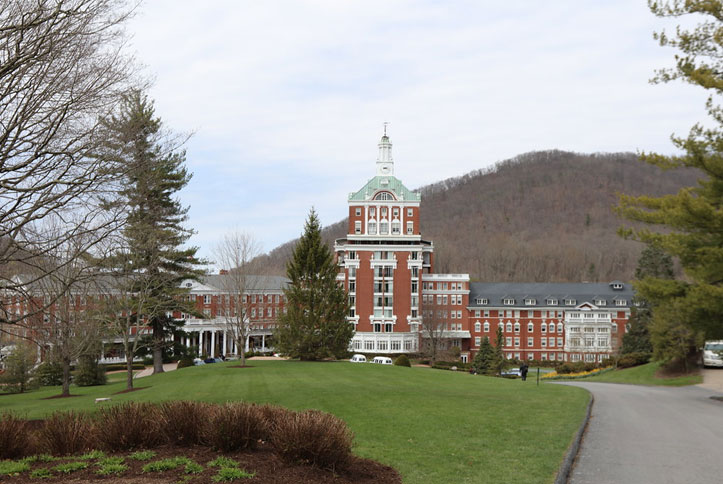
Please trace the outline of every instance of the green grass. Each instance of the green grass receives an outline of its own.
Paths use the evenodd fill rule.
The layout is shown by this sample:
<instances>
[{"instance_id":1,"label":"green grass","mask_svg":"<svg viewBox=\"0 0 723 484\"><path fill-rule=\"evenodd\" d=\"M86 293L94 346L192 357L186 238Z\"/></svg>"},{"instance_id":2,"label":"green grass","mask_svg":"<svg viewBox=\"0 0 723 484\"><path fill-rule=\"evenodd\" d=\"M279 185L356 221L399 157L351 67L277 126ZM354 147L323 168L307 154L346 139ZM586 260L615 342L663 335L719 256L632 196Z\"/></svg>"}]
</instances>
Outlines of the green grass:
<instances>
[{"instance_id":1,"label":"green grass","mask_svg":"<svg viewBox=\"0 0 723 484\"><path fill-rule=\"evenodd\" d=\"M662 363L657 362L653 362L647 364L635 367L617 370L601 374L578 380L579 381L587 381L617 383L657 386L681 386L692 385L702 383L702 375L689 375L670 378L662 378L655 375Z\"/></svg>"},{"instance_id":2,"label":"green grass","mask_svg":"<svg viewBox=\"0 0 723 484\"><path fill-rule=\"evenodd\" d=\"M174 469L182 465L188 465L194 462L185 457L175 457L173 458L168 458L146 464L142 469L142 472L146 473L153 472L163 472Z\"/></svg>"},{"instance_id":3,"label":"green grass","mask_svg":"<svg viewBox=\"0 0 723 484\"><path fill-rule=\"evenodd\" d=\"M56 465L52 470L61 473L65 474L69 474L80 470L88 468L88 463L84 461L78 461L76 462L69 462Z\"/></svg>"},{"instance_id":4,"label":"green grass","mask_svg":"<svg viewBox=\"0 0 723 484\"><path fill-rule=\"evenodd\" d=\"M238 462L224 456L220 456L214 460L207 463L207 467L238 467Z\"/></svg>"},{"instance_id":5,"label":"green grass","mask_svg":"<svg viewBox=\"0 0 723 484\"><path fill-rule=\"evenodd\" d=\"M355 434L354 454L382 462L400 471L406 483L517 483L552 483L563 455L584 415L589 396L580 388L469 375L464 372L340 362L254 361L254 368L229 368L234 362L186 368L136 381L136 386L149 387L141 391L114 395L125 387L122 383L96 387L72 387L72 393L82 396L70 399L40 400L59 393L58 387L3 398L3 407L34 419L62 409L95 410L94 398L112 395L111 405L126 401L201 400L213 402L244 401L278 404L296 410L313 408L332 413L346 421Z\"/></svg>"},{"instance_id":6,"label":"green grass","mask_svg":"<svg viewBox=\"0 0 723 484\"><path fill-rule=\"evenodd\" d=\"M107 464L100 467L96 472L97 475L105 476L122 474L129 469L129 466L124 464L118 464L110 463L112 464Z\"/></svg>"},{"instance_id":7,"label":"green grass","mask_svg":"<svg viewBox=\"0 0 723 484\"><path fill-rule=\"evenodd\" d=\"M129 459L141 461L149 460L154 457L155 457L156 453L156 452L149 450L145 450L143 451L138 451L133 453L129 455L128 456Z\"/></svg>"},{"instance_id":8,"label":"green grass","mask_svg":"<svg viewBox=\"0 0 723 484\"><path fill-rule=\"evenodd\" d=\"M229 482L240 479L251 478L255 477L255 473L250 473L244 470L233 467L222 467L212 479L215 482Z\"/></svg>"},{"instance_id":9,"label":"green grass","mask_svg":"<svg viewBox=\"0 0 723 484\"><path fill-rule=\"evenodd\" d=\"M14 461L6 460L4 461L0 461L0 476L8 476L17 475L23 472L30 470L30 464L26 462L20 461Z\"/></svg>"},{"instance_id":10,"label":"green grass","mask_svg":"<svg viewBox=\"0 0 723 484\"><path fill-rule=\"evenodd\" d=\"M52 473L49 469L45 468L38 468L33 470L30 474L30 478L35 479L48 479L53 477Z\"/></svg>"}]
</instances>

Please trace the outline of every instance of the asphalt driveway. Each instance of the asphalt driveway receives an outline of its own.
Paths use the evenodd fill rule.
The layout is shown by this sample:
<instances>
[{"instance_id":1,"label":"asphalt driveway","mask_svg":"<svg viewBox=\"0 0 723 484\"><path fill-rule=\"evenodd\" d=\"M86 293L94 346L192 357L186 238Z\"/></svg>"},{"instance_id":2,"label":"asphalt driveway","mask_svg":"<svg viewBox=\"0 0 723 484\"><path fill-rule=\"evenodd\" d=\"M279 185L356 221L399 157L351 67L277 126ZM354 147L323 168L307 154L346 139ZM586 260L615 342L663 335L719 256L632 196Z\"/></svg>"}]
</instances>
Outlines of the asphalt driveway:
<instances>
[{"instance_id":1,"label":"asphalt driveway","mask_svg":"<svg viewBox=\"0 0 723 484\"><path fill-rule=\"evenodd\" d=\"M595 396L591 417L569 480L573 484L608 484L681 483L702 484L723 482L723 401L711 399L711 395L723 396L723 392L701 386L674 388L584 382L570 382L565 384L586 388Z\"/></svg>"}]
</instances>

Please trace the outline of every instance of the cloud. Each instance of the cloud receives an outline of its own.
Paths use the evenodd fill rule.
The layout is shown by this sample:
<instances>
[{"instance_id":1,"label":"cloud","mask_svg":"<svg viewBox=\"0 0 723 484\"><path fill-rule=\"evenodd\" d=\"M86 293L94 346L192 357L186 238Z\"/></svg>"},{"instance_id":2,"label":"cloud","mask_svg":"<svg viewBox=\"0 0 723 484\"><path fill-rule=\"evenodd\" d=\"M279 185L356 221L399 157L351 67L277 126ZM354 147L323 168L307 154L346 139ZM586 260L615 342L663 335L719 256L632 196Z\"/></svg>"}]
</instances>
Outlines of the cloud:
<instances>
[{"instance_id":1,"label":"cloud","mask_svg":"<svg viewBox=\"0 0 723 484\"><path fill-rule=\"evenodd\" d=\"M310 205L315 205L324 224L332 223L346 216L346 194L359 188L372 176L382 121L390 121L397 175L411 188L480 168L527 151L557 148L584 152L653 150L671 152L670 133L685 133L692 123L704 119L704 93L684 84L649 85L654 69L671 65L673 52L655 45L651 32L672 24L651 15L641 1L516 3L408 1L284 1L276 2L220 1L156 0L147 2L130 27L137 54L157 80L151 94L156 100L157 113L176 131L197 131L188 145L188 165L195 175L189 187L182 192L183 202L191 205L189 224L200 233L192 240L205 250L230 225L255 232L267 250L299 234Z\"/></svg>"}]
</instances>

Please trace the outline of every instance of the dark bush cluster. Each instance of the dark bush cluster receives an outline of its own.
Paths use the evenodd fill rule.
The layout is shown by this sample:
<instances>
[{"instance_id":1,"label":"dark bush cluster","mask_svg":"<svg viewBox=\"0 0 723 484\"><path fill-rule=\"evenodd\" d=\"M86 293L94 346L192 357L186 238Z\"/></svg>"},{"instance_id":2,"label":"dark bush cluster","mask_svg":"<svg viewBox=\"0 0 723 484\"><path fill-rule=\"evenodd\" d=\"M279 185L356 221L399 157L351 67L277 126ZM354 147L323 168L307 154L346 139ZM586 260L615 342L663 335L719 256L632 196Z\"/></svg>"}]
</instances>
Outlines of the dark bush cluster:
<instances>
[{"instance_id":1,"label":"dark bush cluster","mask_svg":"<svg viewBox=\"0 0 723 484\"><path fill-rule=\"evenodd\" d=\"M107 364L101 365L106 372L117 371L127 371L126 363L114 363L112 364ZM134 362L132 365L132 370L143 370L146 366L142 363L138 362Z\"/></svg>"},{"instance_id":2,"label":"dark bush cluster","mask_svg":"<svg viewBox=\"0 0 723 484\"><path fill-rule=\"evenodd\" d=\"M28 422L9 413L0 415L0 459L15 458L41 453L60 455L79 453L92 449L120 451L168 445L181 446L204 445L225 452L241 449L253 449L259 442L266 441L285 461L341 470L350 460L353 434L343 421L330 414L314 410L296 412L272 405L258 405L242 402L215 405L199 402L175 401L159 404L129 402L103 408L96 415L74 412L58 412L46 419L38 430L32 430Z\"/></svg>"},{"instance_id":3,"label":"dark bush cluster","mask_svg":"<svg viewBox=\"0 0 723 484\"><path fill-rule=\"evenodd\" d=\"M471 363L464 363L461 361L436 361L432 366L432 368L450 370L455 366L458 370L463 371L467 370L471 367Z\"/></svg>"},{"instance_id":4,"label":"dark bush cluster","mask_svg":"<svg viewBox=\"0 0 723 484\"><path fill-rule=\"evenodd\" d=\"M402 354L396 358L393 365L398 366L411 367L411 364L409 359L406 354Z\"/></svg>"},{"instance_id":5,"label":"dark bush cluster","mask_svg":"<svg viewBox=\"0 0 723 484\"><path fill-rule=\"evenodd\" d=\"M649 362L651 358L651 353L631 353L625 354L617 358L617 368L627 368L641 365L645 364Z\"/></svg>"},{"instance_id":6,"label":"dark bush cluster","mask_svg":"<svg viewBox=\"0 0 723 484\"><path fill-rule=\"evenodd\" d=\"M558 374L564 374L577 373L589 371L599 368L600 367L596 363L574 362L567 362L558 366L556 370Z\"/></svg>"}]
</instances>

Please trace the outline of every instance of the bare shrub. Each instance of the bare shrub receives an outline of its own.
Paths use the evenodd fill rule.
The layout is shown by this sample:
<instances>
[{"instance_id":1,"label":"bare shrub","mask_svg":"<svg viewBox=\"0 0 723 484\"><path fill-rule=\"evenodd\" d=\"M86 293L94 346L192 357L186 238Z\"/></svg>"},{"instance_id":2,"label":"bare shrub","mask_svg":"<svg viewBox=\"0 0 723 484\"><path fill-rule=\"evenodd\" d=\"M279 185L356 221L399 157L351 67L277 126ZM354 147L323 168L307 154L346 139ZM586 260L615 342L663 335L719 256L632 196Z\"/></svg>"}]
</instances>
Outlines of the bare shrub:
<instances>
[{"instance_id":1,"label":"bare shrub","mask_svg":"<svg viewBox=\"0 0 723 484\"><path fill-rule=\"evenodd\" d=\"M353 434L344 421L330 414L314 410L302 412L289 412L274 423L272 444L278 454L286 461L318 466L323 468L338 469L345 467L349 463L353 438Z\"/></svg>"},{"instance_id":2,"label":"bare shrub","mask_svg":"<svg viewBox=\"0 0 723 484\"><path fill-rule=\"evenodd\" d=\"M69 411L67 412L56 412L46 419L37 434L37 440L38 450L42 452L57 455L64 455L77 453L93 447L95 443L94 438L93 425L87 414Z\"/></svg>"},{"instance_id":3,"label":"bare shrub","mask_svg":"<svg viewBox=\"0 0 723 484\"><path fill-rule=\"evenodd\" d=\"M259 406L242 402L235 402L213 407L206 434L205 442L214 448L226 452L242 449L251 449L255 447L258 441L263 439L267 435L264 415Z\"/></svg>"},{"instance_id":4,"label":"bare shrub","mask_svg":"<svg viewBox=\"0 0 723 484\"><path fill-rule=\"evenodd\" d=\"M256 406L259 415L264 421L264 435L262 436L262 440L269 441L273 440L273 431L277 422L285 418L290 411L290 410L276 405L266 404Z\"/></svg>"},{"instance_id":5,"label":"bare shrub","mask_svg":"<svg viewBox=\"0 0 723 484\"><path fill-rule=\"evenodd\" d=\"M127 402L123 404L104 408L100 411L96 420L97 438L99 443L104 449L114 451L141 448L152 448L163 440L159 433L161 426L161 418L158 406L148 403Z\"/></svg>"},{"instance_id":6,"label":"bare shrub","mask_svg":"<svg viewBox=\"0 0 723 484\"><path fill-rule=\"evenodd\" d=\"M158 407L160 419L160 432L164 441L172 445L181 446L190 446L202 443L204 432L204 428L209 425L210 418L212 413L212 406L206 403L191 401L170 401L162 404Z\"/></svg>"},{"instance_id":7,"label":"bare shrub","mask_svg":"<svg viewBox=\"0 0 723 484\"><path fill-rule=\"evenodd\" d=\"M0 459L11 459L28 455L32 452L28 449L31 447L29 427L27 420L19 418L11 413L2 413L0 416Z\"/></svg>"}]
</instances>

